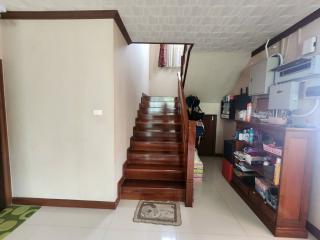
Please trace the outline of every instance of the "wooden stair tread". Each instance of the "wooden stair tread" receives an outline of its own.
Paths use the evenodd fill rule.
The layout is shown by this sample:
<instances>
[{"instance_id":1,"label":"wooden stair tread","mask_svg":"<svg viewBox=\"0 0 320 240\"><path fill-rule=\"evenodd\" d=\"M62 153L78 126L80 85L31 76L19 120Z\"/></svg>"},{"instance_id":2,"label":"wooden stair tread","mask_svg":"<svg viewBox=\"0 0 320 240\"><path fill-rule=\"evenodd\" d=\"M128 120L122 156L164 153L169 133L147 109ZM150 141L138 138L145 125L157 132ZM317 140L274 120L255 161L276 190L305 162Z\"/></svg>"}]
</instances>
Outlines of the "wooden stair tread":
<instances>
[{"instance_id":1,"label":"wooden stair tread","mask_svg":"<svg viewBox=\"0 0 320 240\"><path fill-rule=\"evenodd\" d=\"M171 181L149 180L148 181L144 180L140 180L126 179L123 184L123 187L128 187L141 189L145 188L168 189L181 189L181 190L185 189L185 183L181 182Z\"/></svg>"},{"instance_id":2,"label":"wooden stair tread","mask_svg":"<svg viewBox=\"0 0 320 240\"><path fill-rule=\"evenodd\" d=\"M129 153L136 154L140 154L154 156L175 156L179 157L181 156L182 158L182 154L180 154L174 151L170 151L154 152L148 152L136 150L131 150L129 147L128 152Z\"/></svg>"},{"instance_id":3,"label":"wooden stair tread","mask_svg":"<svg viewBox=\"0 0 320 240\"><path fill-rule=\"evenodd\" d=\"M147 119L138 117L137 119L136 117L136 124L137 122L140 123L144 123L161 124L181 124L181 120L179 119L180 120L174 119Z\"/></svg>"},{"instance_id":4,"label":"wooden stair tread","mask_svg":"<svg viewBox=\"0 0 320 240\"><path fill-rule=\"evenodd\" d=\"M134 131L140 131L153 132L157 133L158 132L176 133L180 133L180 130L174 129L154 129L150 128L140 129L136 127L138 126L135 126L134 129Z\"/></svg>"},{"instance_id":5,"label":"wooden stair tread","mask_svg":"<svg viewBox=\"0 0 320 240\"><path fill-rule=\"evenodd\" d=\"M180 125L182 124L181 121L175 121L171 120L167 121L159 120L153 120L143 121L139 119L137 119L136 122L136 124L149 125L166 125L164 126L171 125Z\"/></svg>"},{"instance_id":6,"label":"wooden stair tread","mask_svg":"<svg viewBox=\"0 0 320 240\"><path fill-rule=\"evenodd\" d=\"M165 141L161 141L155 140L153 141L141 139L136 139L135 137L131 137L131 141L135 143L142 144L142 143L148 145L152 145L150 144L155 145L153 144L162 145L178 145L182 144L182 141L171 141L173 140Z\"/></svg>"},{"instance_id":7,"label":"wooden stair tread","mask_svg":"<svg viewBox=\"0 0 320 240\"><path fill-rule=\"evenodd\" d=\"M138 170L136 169L143 171L143 170L158 171L183 171L183 167L181 166L174 166L162 165L144 164L127 164L126 169L131 170L133 170L131 169Z\"/></svg>"},{"instance_id":8,"label":"wooden stair tread","mask_svg":"<svg viewBox=\"0 0 320 240\"><path fill-rule=\"evenodd\" d=\"M145 113L143 110L142 112L139 108L138 113L139 114L149 115L156 116L179 116L179 114L174 112L151 112Z\"/></svg>"},{"instance_id":9,"label":"wooden stair tread","mask_svg":"<svg viewBox=\"0 0 320 240\"><path fill-rule=\"evenodd\" d=\"M171 137L166 137L148 136L135 136L132 138L135 142L136 141L142 142L140 141L147 142L153 142L170 143L180 143L181 141L179 136Z\"/></svg>"},{"instance_id":10,"label":"wooden stair tread","mask_svg":"<svg viewBox=\"0 0 320 240\"><path fill-rule=\"evenodd\" d=\"M173 102L178 102L178 98L177 97L165 96L143 96L141 99L144 101L155 101L160 102L158 101Z\"/></svg>"}]
</instances>

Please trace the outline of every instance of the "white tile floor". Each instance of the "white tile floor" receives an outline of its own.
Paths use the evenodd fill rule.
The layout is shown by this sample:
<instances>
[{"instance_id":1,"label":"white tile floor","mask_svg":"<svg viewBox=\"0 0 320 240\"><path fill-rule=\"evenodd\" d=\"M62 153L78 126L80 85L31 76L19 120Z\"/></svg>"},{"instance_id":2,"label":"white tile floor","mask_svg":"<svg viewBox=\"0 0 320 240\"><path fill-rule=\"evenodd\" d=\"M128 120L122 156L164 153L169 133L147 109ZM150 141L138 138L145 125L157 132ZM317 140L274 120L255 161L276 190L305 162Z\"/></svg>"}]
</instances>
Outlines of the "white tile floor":
<instances>
[{"instance_id":1,"label":"white tile floor","mask_svg":"<svg viewBox=\"0 0 320 240\"><path fill-rule=\"evenodd\" d=\"M221 162L217 159L211 158L203 158L205 165L205 175L204 182L196 184L195 193L195 201L194 208L185 208L183 204L181 205L182 225L178 227L136 223L132 221L133 215L138 202L136 201L121 201L116 211L108 210L81 209L69 208L57 208L43 207L34 215L6 238L10 240L106 240L147 240L151 239L156 240L229 240L233 239L242 240L262 240L275 239L262 223L247 206L222 177L220 171ZM315 239L310 234L309 239Z\"/></svg>"}]
</instances>

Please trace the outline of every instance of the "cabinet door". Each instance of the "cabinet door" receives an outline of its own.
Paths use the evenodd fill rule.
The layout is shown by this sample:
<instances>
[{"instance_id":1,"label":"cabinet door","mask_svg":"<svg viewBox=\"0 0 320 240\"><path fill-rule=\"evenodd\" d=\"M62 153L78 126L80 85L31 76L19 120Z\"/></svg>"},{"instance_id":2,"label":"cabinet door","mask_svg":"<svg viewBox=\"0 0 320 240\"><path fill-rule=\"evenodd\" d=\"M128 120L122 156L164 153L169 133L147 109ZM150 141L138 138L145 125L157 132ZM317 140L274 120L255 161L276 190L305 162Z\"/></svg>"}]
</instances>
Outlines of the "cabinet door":
<instances>
[{"instance_id":1,"label":"cabinet door","mask_svg":"<svg viewBox=\"0 0 320 240\"><path fill-rule=\"evenodd\" d=\"M281 174L280 187L280 197L278 214L278 225L281 227L294 227L302 232L306 231L305 229L309 200L309 193L312 169L313 148L312 147L313 138L312 136L313 132L306 130L306 131L295 129L287 129L286 133L284 151Z\"/></svg>"},{"instance_id":2,"label":"cabinet door","mask_svg":"<svg viewBox=\"0 0 320 240\"><path fill-rule=\"evenodd\" d=\"M215 115L205 115L202 121L203 121L204 127L205 132L202 138L198 149L199 155L211 156L215 154L216 132L216 124L217 116Z\"/></svg>"}]
</instances>

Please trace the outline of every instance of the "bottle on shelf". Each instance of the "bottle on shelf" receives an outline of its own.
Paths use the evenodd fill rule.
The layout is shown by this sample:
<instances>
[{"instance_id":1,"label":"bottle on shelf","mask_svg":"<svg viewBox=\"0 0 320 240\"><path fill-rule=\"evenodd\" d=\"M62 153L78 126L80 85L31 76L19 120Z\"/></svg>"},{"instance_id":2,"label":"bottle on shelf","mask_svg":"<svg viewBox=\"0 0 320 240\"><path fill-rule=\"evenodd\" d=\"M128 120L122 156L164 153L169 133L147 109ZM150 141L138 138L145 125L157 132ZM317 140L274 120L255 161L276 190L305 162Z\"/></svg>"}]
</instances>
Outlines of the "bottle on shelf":
<instances>
[{"instance_id":1,"label":"bottle on shelf","mask_svg":"<svg viewBox=\"0 0 320 240\"><path fill-rule=\"evenodd\" d=\"M251 128L249 130L249 143L252 144L254 143L254 130L255 129Z\"/></svg>"},{"instance_id":2,"label":"bottle on shelf","mask_svg":"<svg viewBox=\"0 0 320 240\"><path fill-rule=\"evenodd\" d=\"M252 107L252 103L248 103L247 106L246 117L246 121L249 122L251 121Z\"/></svg>"},{"instance_id":3,"label":"bottle on shelf","mask_svg":"<svg viewBox=\"0 0 320 240\"><path fill-rule=\"evenodd\" d=\"M280 178L281 166L281 160L282 162L281 158L277 158L276 160L274 174L273 184L276 186L278 186L280 182Z\"/></svg>"}]
</instances>

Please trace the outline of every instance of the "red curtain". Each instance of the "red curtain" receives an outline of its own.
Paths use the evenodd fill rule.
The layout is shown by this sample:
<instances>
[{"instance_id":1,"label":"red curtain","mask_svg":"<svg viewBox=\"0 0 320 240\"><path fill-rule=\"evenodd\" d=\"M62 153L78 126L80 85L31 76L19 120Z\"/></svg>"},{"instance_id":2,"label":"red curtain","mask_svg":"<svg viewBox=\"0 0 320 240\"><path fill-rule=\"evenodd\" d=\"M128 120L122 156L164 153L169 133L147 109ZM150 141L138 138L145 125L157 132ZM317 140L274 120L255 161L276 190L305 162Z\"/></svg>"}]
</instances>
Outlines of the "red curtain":
<instances>
[{"instance_id":1,"label":"red curtain","mask_svg":"<svg viewBox=\"0 0 320 240\"><path fill-rule=\"evenodd\" d=\"M159 58L158 62L158 66L161 67L166 67L167 65L167 61L166 57L167 53L167 48L166 44L160 44Z\"/></svg>"}]
</instances>

